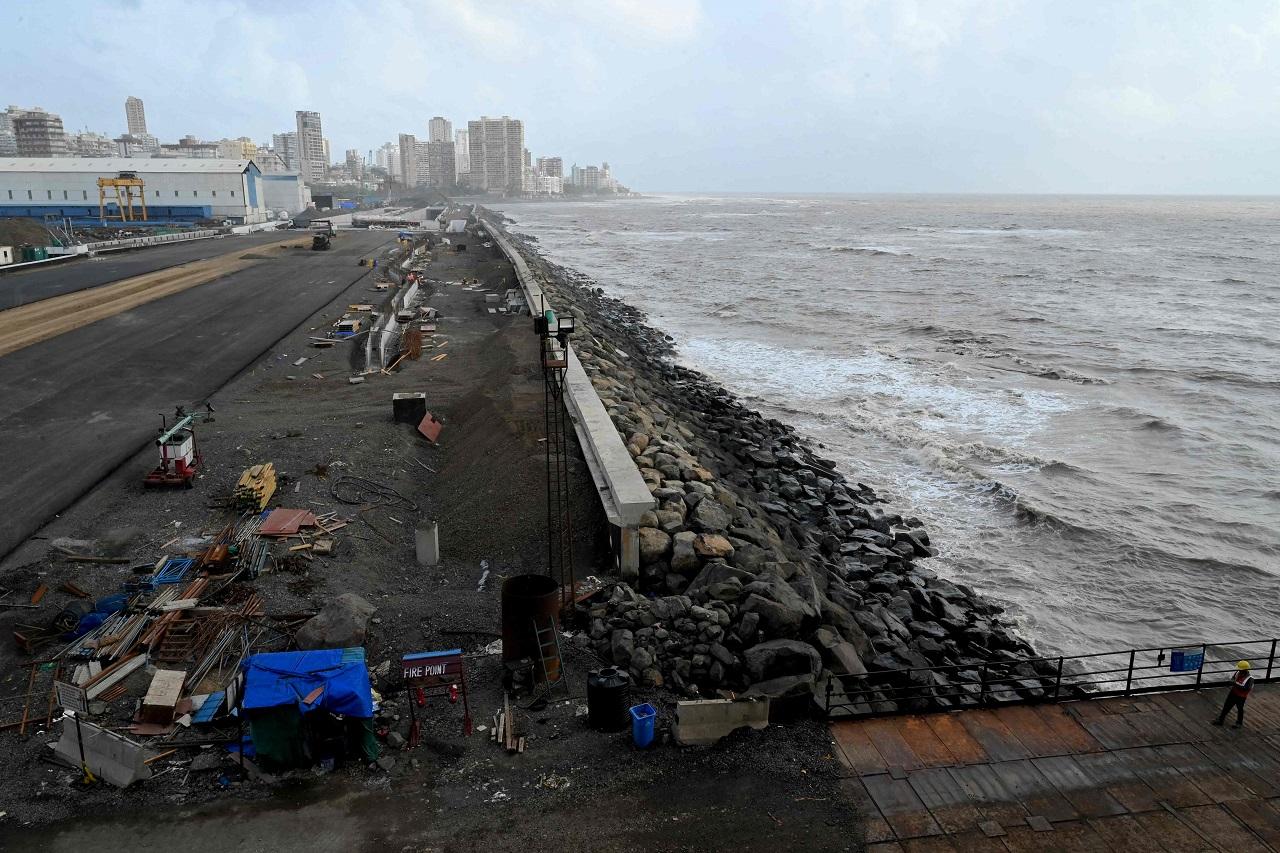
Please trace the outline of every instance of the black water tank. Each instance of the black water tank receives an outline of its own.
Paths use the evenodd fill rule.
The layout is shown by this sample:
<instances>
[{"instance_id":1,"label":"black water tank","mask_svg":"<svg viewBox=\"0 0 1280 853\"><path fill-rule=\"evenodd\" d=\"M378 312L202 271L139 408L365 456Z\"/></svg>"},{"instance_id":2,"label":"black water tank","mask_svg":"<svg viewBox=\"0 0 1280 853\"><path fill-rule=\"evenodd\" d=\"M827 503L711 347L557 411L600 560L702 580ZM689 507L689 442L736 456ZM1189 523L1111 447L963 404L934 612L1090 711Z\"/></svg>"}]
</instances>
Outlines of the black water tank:
<instances>
[{"instance_id":1,"label":"black water tank","mask_svg":"<svg viewBox=\"0 0 1280 853\"><path fill-rule=\"evenodd\" d=\"M630 705L630 677L626 671L612 667L589 671L587 684L588 724L593 728L603 731L620 731L628 725L628 709Z\"/></svg>"}]
</instances>

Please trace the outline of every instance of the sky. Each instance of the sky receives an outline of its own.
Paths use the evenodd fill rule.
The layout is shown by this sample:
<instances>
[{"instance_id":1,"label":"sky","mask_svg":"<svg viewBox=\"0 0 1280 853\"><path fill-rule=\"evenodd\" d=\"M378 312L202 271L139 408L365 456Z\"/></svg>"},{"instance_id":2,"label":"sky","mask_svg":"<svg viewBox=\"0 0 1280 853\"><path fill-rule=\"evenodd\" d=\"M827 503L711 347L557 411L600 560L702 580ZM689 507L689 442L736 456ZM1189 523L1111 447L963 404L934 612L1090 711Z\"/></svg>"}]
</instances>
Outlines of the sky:
<instances>
[{"instance_id":1,"label":"sky","mask_svg":"<svg viewBox=\"0 0 1280 853\"><path fill-rule=\"evenodd\" d=\"M0 56L0 104L41 107L61 115L68 131L124 132L124 98L144 99L150 131L167 142L189 133L205 139L246 136L260 142L293 127L295 109L319 110L335 161L350 147L366 152L404 132L425 137L430 116L444 115L458 127L485 114L522 118L533 156L562 156L566 165L609 162L619 180L640 191L1280 194L1280 0L700 0L327 0L305 3L150 0L4 0L7 35Z\"/></svg>"}]
</instances>

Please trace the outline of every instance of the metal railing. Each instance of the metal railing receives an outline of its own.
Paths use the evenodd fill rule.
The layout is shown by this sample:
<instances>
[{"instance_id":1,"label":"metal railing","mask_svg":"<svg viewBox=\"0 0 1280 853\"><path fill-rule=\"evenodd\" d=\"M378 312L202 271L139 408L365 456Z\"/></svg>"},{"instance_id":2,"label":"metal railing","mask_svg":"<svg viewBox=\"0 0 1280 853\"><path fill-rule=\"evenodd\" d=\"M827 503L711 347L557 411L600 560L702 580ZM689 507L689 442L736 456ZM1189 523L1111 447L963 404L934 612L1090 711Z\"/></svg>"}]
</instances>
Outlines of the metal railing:
<instances>
[{"instance_id":1,"label":"metal railing","mask_svg":"<svg viewBox=\"0 0 1280 853\"><path fill-rule=\"evenodd\" d=\"M1018 704L1052 702L1226 686L1241 659L1250 661L1256 682L1280 681L1280 660L1277 655L1280 638L1235 642L1138 649L1069 656L995 659L965 664L917 668L868 670L866 674L836 676L827 680L824 699L819 702L828 718L853 718Z\"/></svg>"}]
</instances>

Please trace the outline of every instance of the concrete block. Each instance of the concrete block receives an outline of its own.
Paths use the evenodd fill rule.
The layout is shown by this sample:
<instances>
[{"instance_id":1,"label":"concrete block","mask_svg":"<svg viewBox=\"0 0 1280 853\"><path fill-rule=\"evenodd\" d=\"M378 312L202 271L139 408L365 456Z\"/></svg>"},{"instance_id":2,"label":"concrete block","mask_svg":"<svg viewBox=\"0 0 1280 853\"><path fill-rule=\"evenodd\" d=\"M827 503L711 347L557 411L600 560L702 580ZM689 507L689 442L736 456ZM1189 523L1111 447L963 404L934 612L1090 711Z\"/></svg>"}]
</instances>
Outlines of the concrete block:
<instances>
[{"instance_id":1,"label":"concrete block","mask_svg":"<svg viewBox=\"0 0 1280 853\"><path fill-rule=\"evenodd\" d=\"M94 775L118 787L126 787L134 782L151 778L151 769L145 762L148 750L141 744L81 719L78 724L75 715L69 712L62 720L63 727L60 740L50 746L59 757L73 767L81 766L81 753L80 742L83 737L84 762Z\"/></svg>"},{"instance_id":2,"label":"concrete block","mask_svg":"<svg viewBox=\"0 0 1280 853\"><path fill-rule=\"evenodd\" d=\"M676 742L682 745L709 745L745 726L758 730L766 728L769 722L770 701L766 698L732 700L724 699L683 701L676 704L676 723L673 729L673 735Z\"/></svg>"}]
</instances>

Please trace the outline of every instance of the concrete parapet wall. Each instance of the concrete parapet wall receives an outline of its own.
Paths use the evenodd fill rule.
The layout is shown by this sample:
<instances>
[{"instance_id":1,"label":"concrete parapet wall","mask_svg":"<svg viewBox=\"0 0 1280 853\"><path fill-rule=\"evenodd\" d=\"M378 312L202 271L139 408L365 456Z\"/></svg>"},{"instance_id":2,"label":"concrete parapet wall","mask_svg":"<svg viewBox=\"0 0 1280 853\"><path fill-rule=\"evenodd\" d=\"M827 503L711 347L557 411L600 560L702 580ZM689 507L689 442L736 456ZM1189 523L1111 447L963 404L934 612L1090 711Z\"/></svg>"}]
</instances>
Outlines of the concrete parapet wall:
<instances>
[{"instance_id":1,"label":"concrete parapet wall","mask_svg":"<svg viewBox=\"0 0 1280 853\"><path fill-rule=\"evenodd\" d=\"M569 345L565 378L565 401L609 521L616 526L626 529L637 526L643 513L655 507L656 502L578 358ZM517 277L531 314L535 316L554 306L550 303L524 259L499 230L482 218L477 221L485 229L516 269ZM623 556L628 563L627 555L633 548L625 548Z\"/></svg>"},{"instance_id":2,"label":"concrete parapet wall","mask_svg":"<svg viewBox=\"0 0 1280 853\"><path fill-rule=\"evenodd\" d=\"M726 699L682 701L676 705L676 723L673 729L673 736L677 743L683 745L710 745L740 728L765 729L769 724L770 702L767 698L730 700Z\"/></svg>"}]
</instances>

